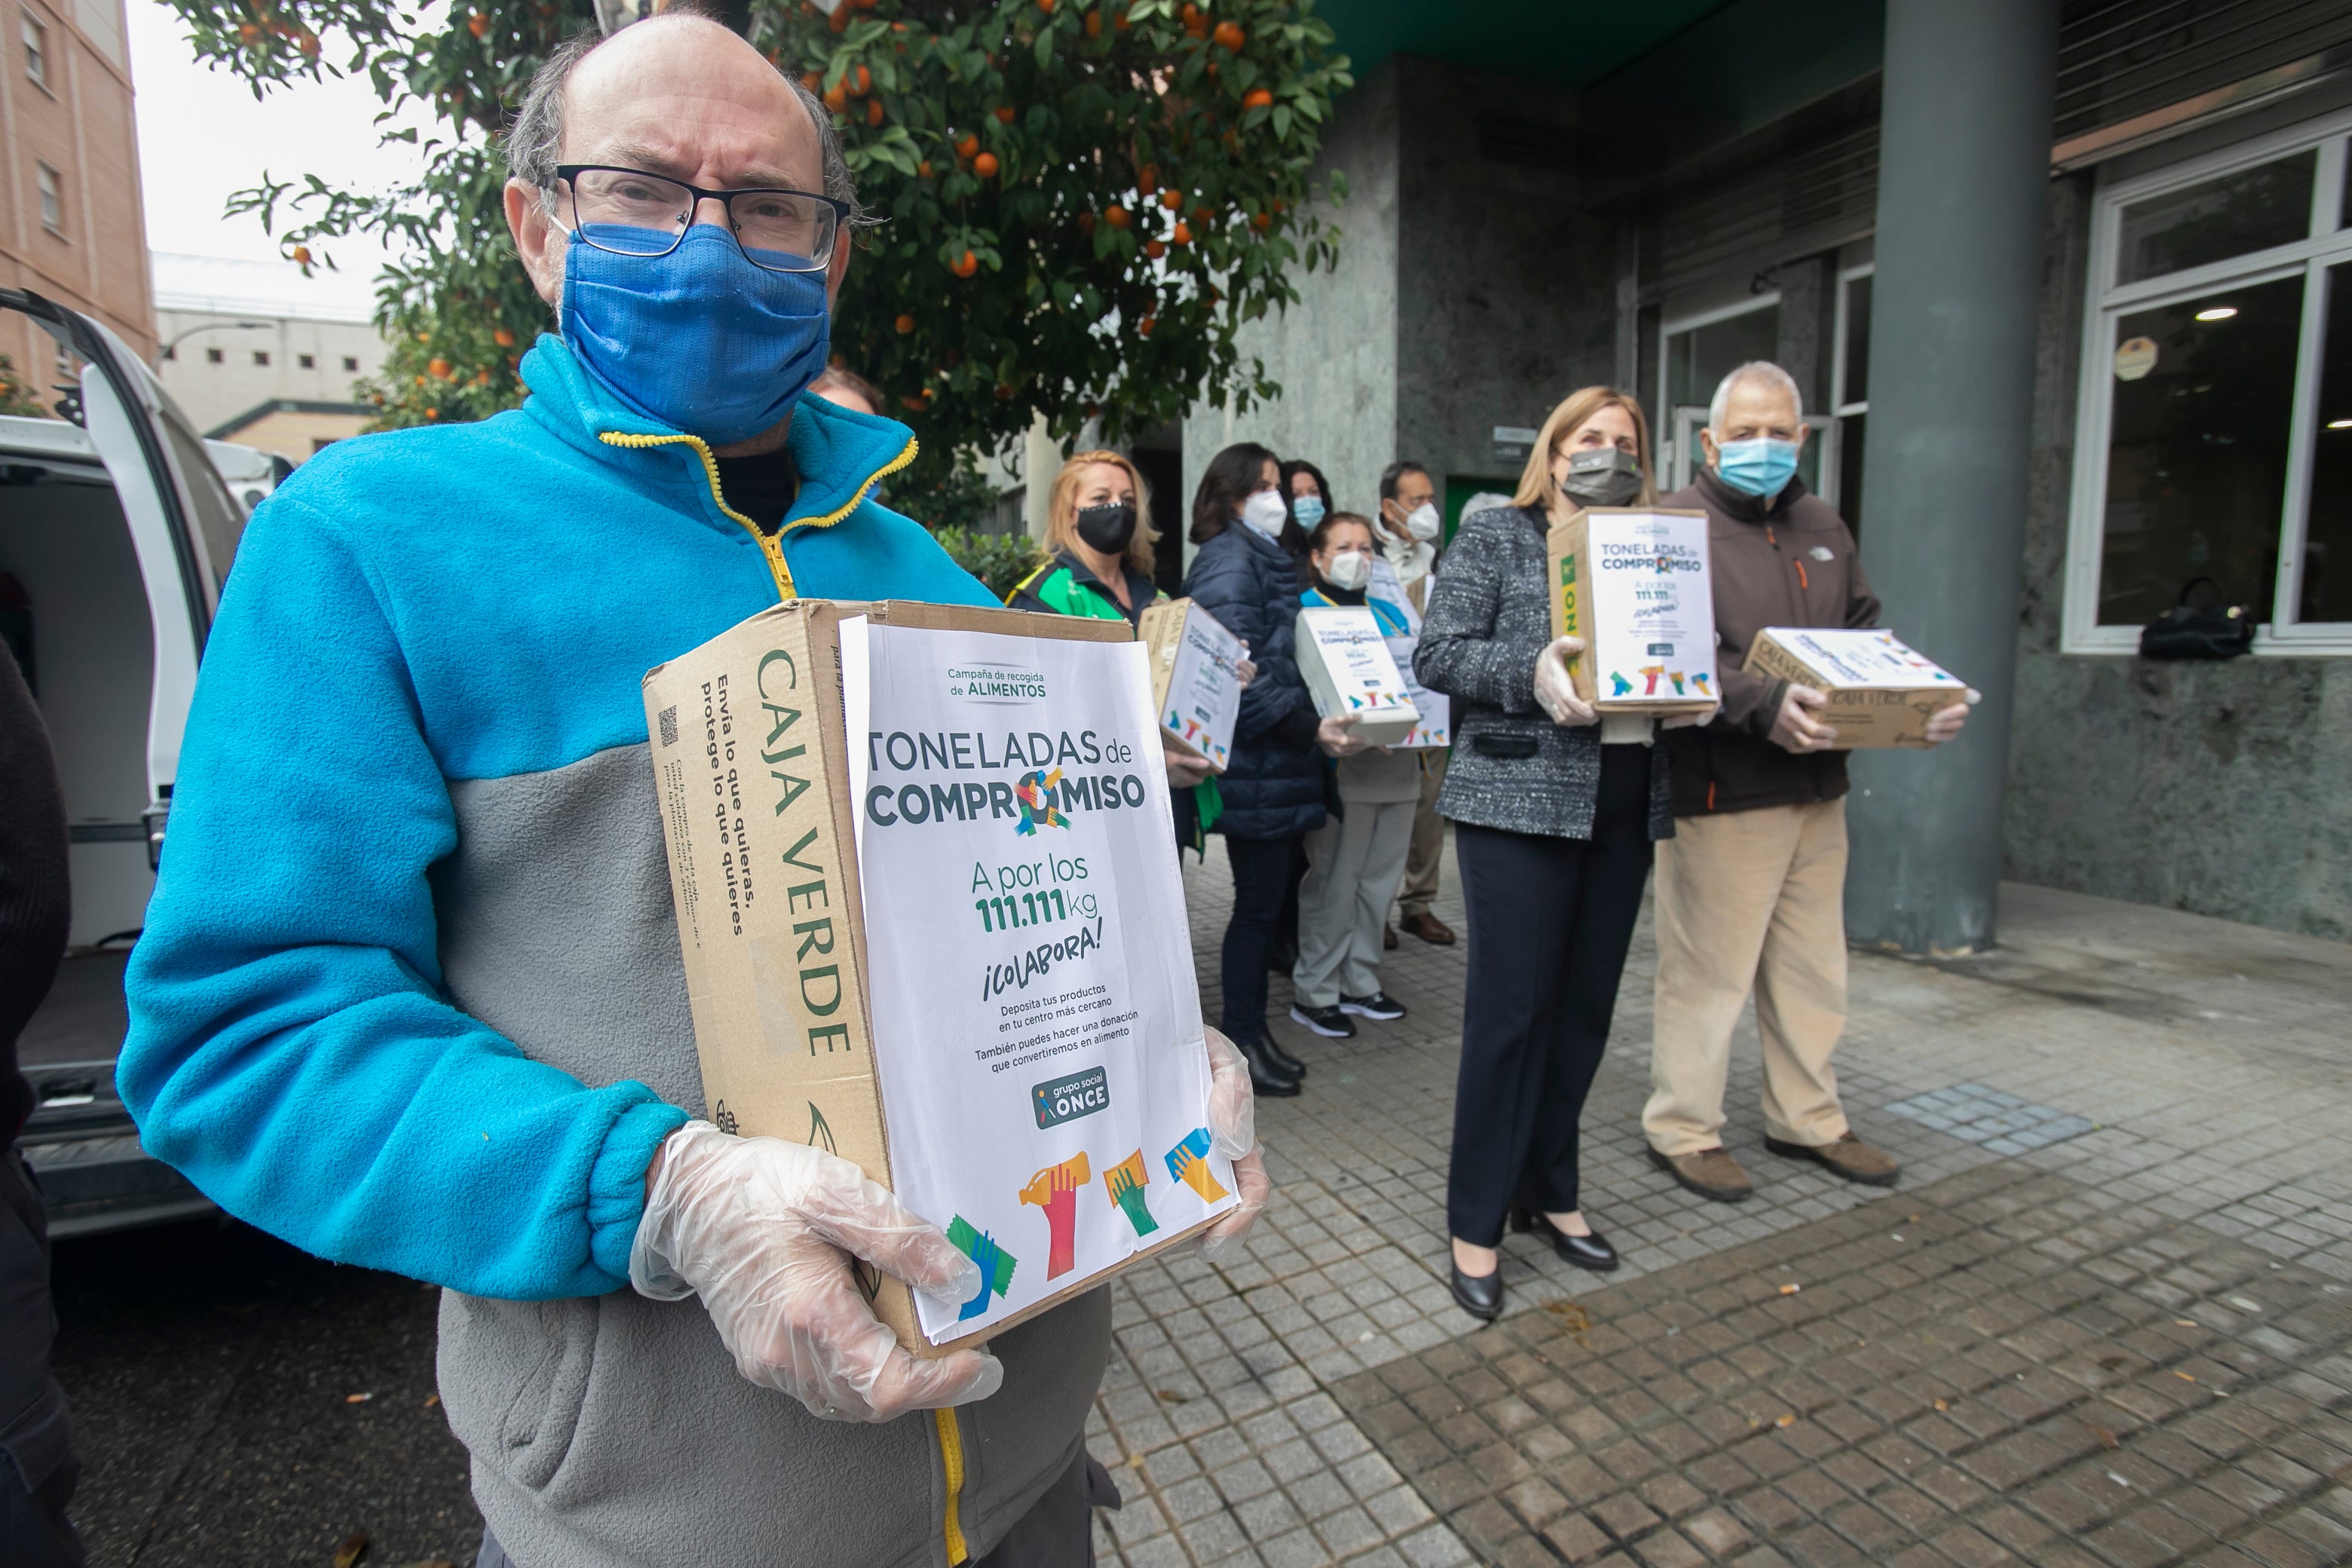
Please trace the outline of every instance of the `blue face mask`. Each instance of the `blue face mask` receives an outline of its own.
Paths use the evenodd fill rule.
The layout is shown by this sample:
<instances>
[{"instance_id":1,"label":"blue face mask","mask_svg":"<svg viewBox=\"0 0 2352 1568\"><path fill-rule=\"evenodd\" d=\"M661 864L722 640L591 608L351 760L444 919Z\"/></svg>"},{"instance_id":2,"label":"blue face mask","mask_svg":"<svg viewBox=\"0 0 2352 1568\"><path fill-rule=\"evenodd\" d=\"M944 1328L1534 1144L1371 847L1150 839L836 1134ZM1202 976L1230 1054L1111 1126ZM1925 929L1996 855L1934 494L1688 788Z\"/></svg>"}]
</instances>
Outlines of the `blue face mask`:
<instances>
[{"instance_id":1,"label":"blue face mask","mask_svg":"<svg viewBox=\"0 0 2352 1568\"><path fill-rule=\"evenodd\" d=\"M1732 489L1754 496L1767 498L1777 495L1797 472L1798 448L1796 443L1767 437L1718 443L1717 476Z\"/></svg>"},{"instance_id":2,"label":"blue face mask","mask_svg":"<svg viewBox=\"0 0 2352 1568\"><path fill-rule=\"evenodd\" d=\"M1311 531L1326 515L1326 507L1318 496L1308 495L1294 499L1292 510L1301 528Z\"/></svg>"},{"instance_id":3,"label":"blue face mask","mask_svg":"<svg viewBox=\"0 0 2352 1568\"><path fill-rule=\"evenodd\" d=\"M824 272L779 273L752 264L728 230L708 224L693 226L668 256L625 256L574 240L567 246L561 319L562 336L576 356L635 413L721 447L749 439L780 424L825 363L830 331Z\"/></svg>"}]
</instances>

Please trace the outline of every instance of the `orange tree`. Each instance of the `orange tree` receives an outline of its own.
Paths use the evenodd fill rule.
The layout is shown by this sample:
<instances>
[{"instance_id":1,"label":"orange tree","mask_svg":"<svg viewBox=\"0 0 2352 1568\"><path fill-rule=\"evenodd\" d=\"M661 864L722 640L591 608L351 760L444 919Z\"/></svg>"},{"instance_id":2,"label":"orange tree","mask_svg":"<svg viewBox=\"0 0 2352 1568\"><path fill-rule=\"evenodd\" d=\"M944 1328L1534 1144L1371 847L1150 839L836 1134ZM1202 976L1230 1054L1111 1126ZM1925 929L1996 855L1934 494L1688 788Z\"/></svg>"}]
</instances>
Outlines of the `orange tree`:
<instances>
[{"instance_id":1,"label":"orange tree","mask_svg":"<svg viewBox=\"0 0 2352 1568\"><path fill-rule=\"evenodd\" d=\"M834 116L870 215L834 321L834 353L880 384L924 440L926 460L898 493L951 489L950 455L994 446L1042 415L1066 438L1094 418L1112 440L1180 414L1196 399L1246 407L1278 390L1235 343L1239 323L1296 300L1295 273L1333 260L1339 235L1312 214L1309 172L1333 99L1351 80L1310 0L844 0L831 13L795 0L754 0L746 36L819 95ZM392 114L434 117L421 142L423 174L398 190L362 192L267 177L231 205L258 215L303 266L324 264L337 237L373 233L399 257L379 291L379 320L393 345L384 371L370 387L386 426L480 417L520 400L519 355L550 319L515 262L503 224L499 138L546 51L593 22L588 0L454 0L441 30L423 33L400 0L173 0L199 58L226 65L263 90L331 72L364 74Z\"/></svg>"}]
</instances>

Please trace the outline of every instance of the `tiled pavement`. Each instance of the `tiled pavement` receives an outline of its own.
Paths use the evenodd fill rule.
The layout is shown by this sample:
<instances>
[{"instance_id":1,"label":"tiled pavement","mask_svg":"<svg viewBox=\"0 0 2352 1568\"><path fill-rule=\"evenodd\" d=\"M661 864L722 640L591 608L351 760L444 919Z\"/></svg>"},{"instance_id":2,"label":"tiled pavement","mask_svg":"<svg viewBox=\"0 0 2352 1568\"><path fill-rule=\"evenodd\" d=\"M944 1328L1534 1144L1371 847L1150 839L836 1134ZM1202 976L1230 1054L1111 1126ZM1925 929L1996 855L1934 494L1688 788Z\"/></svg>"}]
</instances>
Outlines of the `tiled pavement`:
<instances>
[{"instance_id":1,"label":"tiled pavement","mask_svg":"<svg viewBox=\"0 0 2352 1568\"><path fill-rule=\"evenodd\" d=\"M2004 889L2000 951L1929 964L1856 953L1850 1031L1838 1058L1847 1105L1859 1129L1906 1159L1906 1185L1892 1201L1956 1226L1952 1180L2062 1179L2093 1208L2196 1224L2199 1245L2290 1265L2322 1300L2352 1278L2351 949L2147 908L2014 887ZM1452 1307L1444 1284L1444 1183L1463 979L1462 952L1406 940L1382 975L1412 1016L1333 1043L1280 1023L1285 1042L1314 1068L1304 1096L1261 1103L1260 1125L1280 1194L1244 1260L1212 1268L1191 1258L1140 1267L1118 1281L1118 1342L1090 1438L1129 1500L1097 1526L1102 1560L1133 1564L1469 1563L1496 1550L1493 1515L1432 1481L1422 1458L1367 1434L1377 1368L1463 1352L1477 1325ZM1727 1140L1759 1181L1756 1200L1735 1207L1697 1203L1646 1163L1640 1142L1654 953L1645 920L1630 964L1612 1048L1586 1110L1583 1171L1588 1211L1627 1257L1605 1287L1516 1237L1504 1247L1508 1311L1556 1303L1601 1311L1613 1292L1678 1289L1683 1268L1835 1250L1854 1210L1881 1194L1762 1152L1752 1029L1736 1051ZM1186 873L1207 1013L1215 1018L1216 947L1230 894L1215 847ZM1829 1532L1759 1545L1777 1526L1755 1515L1738 1546L1803 1563L1895 1559ZM2027 1549L2022 1561L2166 1562L2153 1537L2062 1527L2090 1556L2066 1560ZM1609 1500L1559 1487L1530 1461L1572 1511ZM2289 1552L2274 1527L2267 1563L2336 1561ZM1461 925L1451 865L1439 914ZM1638 1342L1600 1358L1643 1368ZM1287 1011L1287 981L1276 979L1274 1012Z\"/></svg>"}]
</instances>

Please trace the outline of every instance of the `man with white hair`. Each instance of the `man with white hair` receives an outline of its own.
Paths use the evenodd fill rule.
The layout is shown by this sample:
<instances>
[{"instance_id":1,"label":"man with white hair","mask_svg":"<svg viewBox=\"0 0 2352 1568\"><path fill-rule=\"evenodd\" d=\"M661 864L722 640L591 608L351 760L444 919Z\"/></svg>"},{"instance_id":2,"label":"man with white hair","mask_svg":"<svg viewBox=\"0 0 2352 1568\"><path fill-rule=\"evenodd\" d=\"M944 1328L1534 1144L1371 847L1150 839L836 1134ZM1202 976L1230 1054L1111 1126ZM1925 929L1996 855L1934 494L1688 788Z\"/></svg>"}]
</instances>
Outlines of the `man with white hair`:
<instances>
[{"instance_id":1,"label":"man with white hair","mask_svg":"<svg viewBox=\"0 0 2352 1568\"><path fill-rule=\"evenodd\" d=\"M1700 446L1706 463L1694 483L1659 504L1707 512L1722 710L1710 724L1670 732L1675 835L1656 847L1654 1091L1643 1114L1652 1158L1687 1189L1715 1201L1741 1202L1753 1191L1749 1177L1721 1142L1730 1037L1752 989L1761 1040L1766 1149L1779 1155L1815 1162L1847 1180L1887 1187L1899 1178L1897 1160L1854 1137L1841 1105L1831 1059L1846 1016L1844 756L1820 714L1822 692L1741 670L1751 639L1765 626L1870 627L1880 614L1846 524L1796 476L1806 432L1798 384L1780 365L1758 361L1734 369L1716 389ZM1927 733L1937 743L1958 732L1968 711L1963 702L1937 714Z\"/></svg>"},{"instance_id":2,"label":"man with white hair","mask_svg":"<svg viewBox=\"0 0 2352 1568\"><path fill-rule=\"evenodd\" d=\"M701 1119L704 1104L640 694L641 675L783 598L907 599L989 606L993 596L872 490L916 454L905 426L803 394L823 366L856 202L829 115L747 42L709 19L676 11L557 49L529 88L508 144L507 214L524 268L558 322L521 363L530 401L483 423L361 437L322 452L255 513L209 636L159 881L128 977L132 1022L118 1079L147 1144L230 1212L320 1255L442 1285L437 1384L487 1523L482 1568L641 1568L658 1563L1082 1565L1090 1556L1089 1501L1117 1502L1083 1436L1109 1343L1109 1294L1098 1289L971 1350L916 1360L868 1308L874 1268L950 1301L979 1288L977 1264L843 1159L810 1145L732 1134ZM1239 1054L1213 1036L1212 1137L1234 1157L1244 1212L1212 1245L1231 1245L1266 1196Z\"/></svg>"}]
</instances>

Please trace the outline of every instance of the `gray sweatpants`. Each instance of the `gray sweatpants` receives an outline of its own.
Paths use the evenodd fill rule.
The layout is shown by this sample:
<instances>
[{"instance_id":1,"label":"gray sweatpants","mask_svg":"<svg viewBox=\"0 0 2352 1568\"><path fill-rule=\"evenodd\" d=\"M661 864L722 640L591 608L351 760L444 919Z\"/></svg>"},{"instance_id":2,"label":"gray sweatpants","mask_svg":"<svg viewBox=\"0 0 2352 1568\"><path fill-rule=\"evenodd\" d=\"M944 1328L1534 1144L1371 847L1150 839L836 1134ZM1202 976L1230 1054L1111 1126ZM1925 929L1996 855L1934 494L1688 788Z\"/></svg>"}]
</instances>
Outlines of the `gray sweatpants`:
<instances>
[{"instance_id":1,"label":"gray sweatpants","mask_svg":"<svg viewBox=\"0 0 2352 1568\"><path fill-rule=\"evenodd\" d=\"M1299 953L1293 971L1294 995L1302 1007L1334 1006L1343 996L1368 997L1380 990L1378 971L1388 910L1401 880L1410 846L1416 803L1348 800L1341 817L1330 818L1306 838L1309 868L1300 887Z\"/></svg>"}]
</instances>

